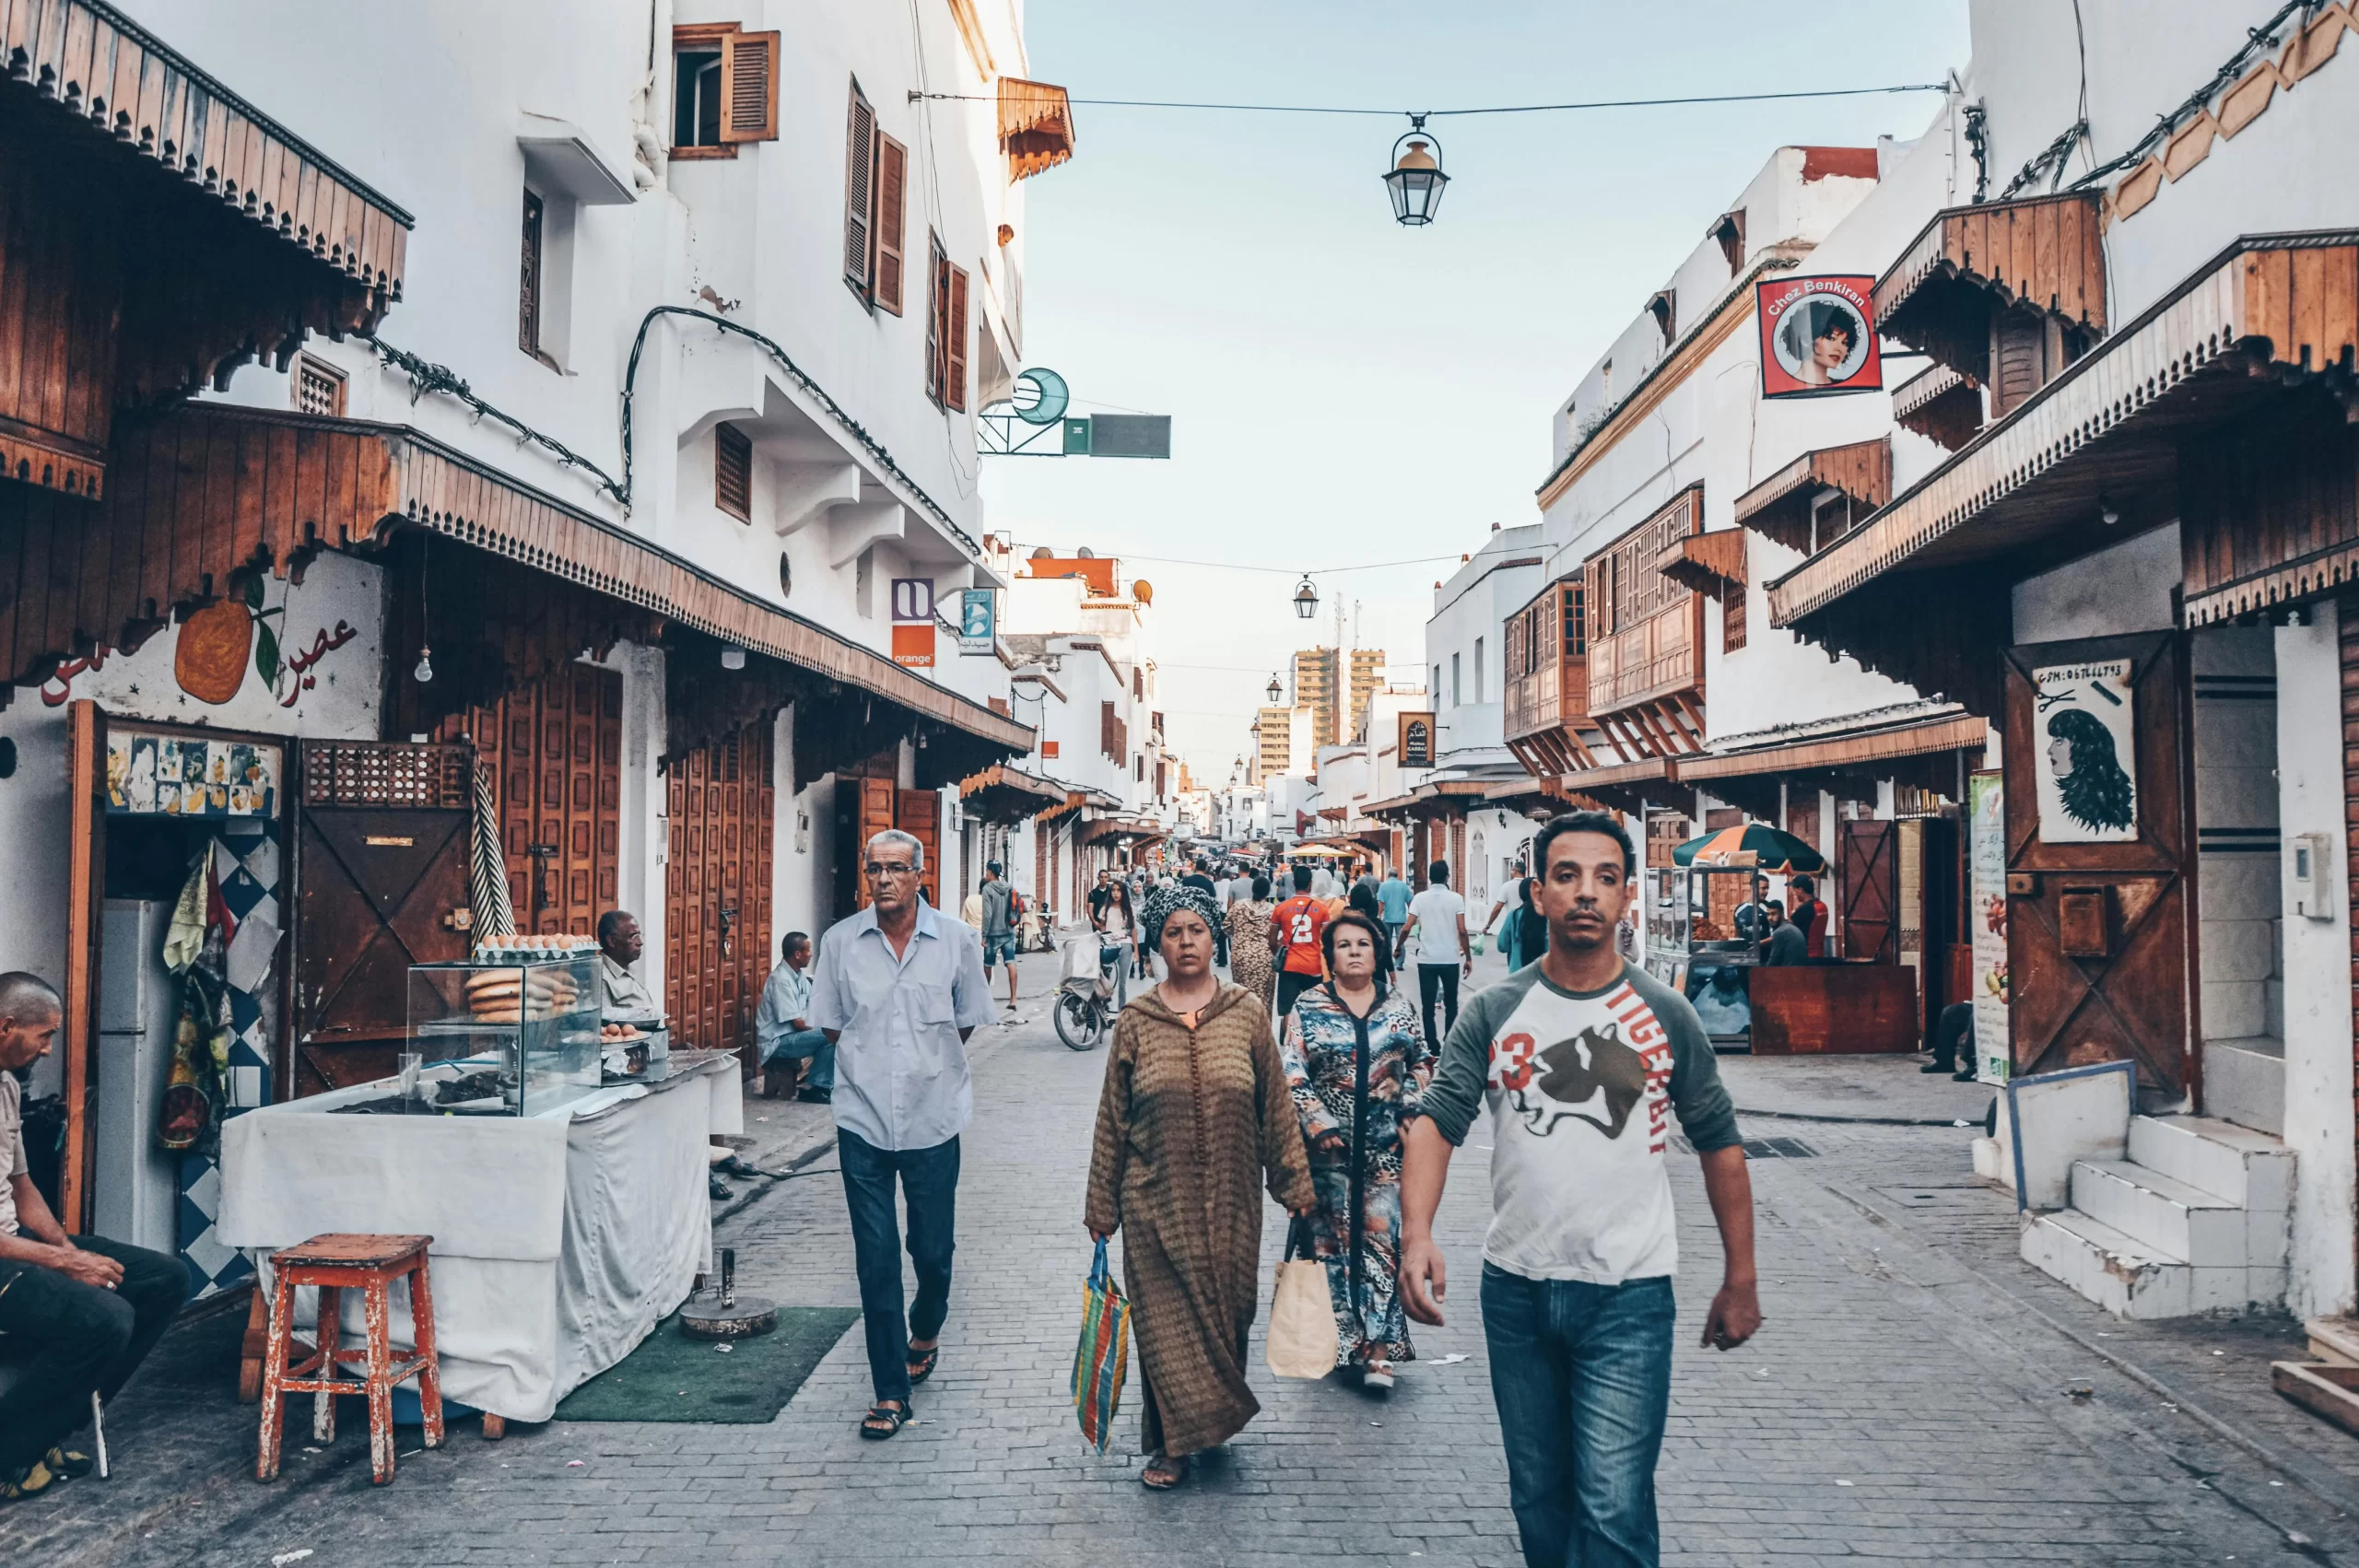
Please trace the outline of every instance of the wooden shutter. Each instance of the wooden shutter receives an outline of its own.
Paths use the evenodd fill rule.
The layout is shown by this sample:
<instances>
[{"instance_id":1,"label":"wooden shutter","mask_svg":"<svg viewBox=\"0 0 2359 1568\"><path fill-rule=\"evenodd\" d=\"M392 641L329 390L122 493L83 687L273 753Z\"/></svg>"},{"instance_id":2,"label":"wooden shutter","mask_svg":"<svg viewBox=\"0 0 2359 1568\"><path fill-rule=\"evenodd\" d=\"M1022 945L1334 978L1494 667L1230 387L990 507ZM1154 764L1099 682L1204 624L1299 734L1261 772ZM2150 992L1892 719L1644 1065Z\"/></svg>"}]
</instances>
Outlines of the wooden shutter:
<instances>
[{"instance_id":1,"label":"wooden shutter","mask_svg":"<svg viewBox=\"0 0 2359 1568\"><path fill-rule=\"evenodd\" d=\"M1739 650L1744 647L1747 639L1747 588L1743 583L1725 584L1721 607L1723 618L1723 652Z\"/></svg>"},{"instance_id":2,"label":"wooden shutter","mask_svg":"<svg viewBox=\"0 0 2359 1568\"><path fill-rule=\"evenodd\" d=\"M719 137L722 146L777 139L777 66L779 32L735 33L721 40L721 92L723 106Z\"/></svg>"},{"instance_id":3,"label":"wooden shutter","mask_svg":"<svg viewBox=\"0 0 2359 1568\"><path fill-rule=\"evenodd\" d=\"M925 380L926 396L939 405L943 398L942 376L943 365L942 345L946 302L948 263L938 244L930 245Z\"/></svg>"},{"instance_id":4,"label":"wooden shutter","mask_svg":"<svg viewBox=\"0 0 2359 1568\"><path fill-rule=\"evenodd\" d=\"M904 237L908 153L905 146L879 131L875 137L875 194L874 223L875 262L873 298L877 307L898 316L903 313L905 287Z\"/></svg>"},{"instance_id":5,"label":"wooden shutter","mask_svg":"<svg viewBox=\"0 0 2359 1568\"><path fill-rule=\"evenodd\" d=\"M944 404L950 410L964 411L968 405L968 273L955 266L947 266L947 289L948 300Z\"/></svg>"},{"instance_id":6,"label":"wooden shutter","mask_svg":"<svg viewBox=\"0 0 2359 1568\"><path fill-rule=\"evenodd\" d=\"M865 847L874 835L895 826L895 787L893 778L862 778L856 782L860 794L857 811L855 843L849 847L853 868L855 908L866 908L872 901L869 882L864 870Z\"/></svg>"},{"instance_id":7,"label":"wooden shutter","mask_svg":"<svg viewBox=\"0 0 2359 1568\"><path fill-rule=\"evenodd\" d=\"M923 847L923 870L919 880L927 899L935 908L941 908L941 797L936 791L919 790L896 790L896 827L916 837Z\"/></svg>"},{"instance_id":8,"label":"wooden shutter","mask_svg":"<svg viewBox=\"0 0 2359 1568\"><path fill-rule=\"evenodd\" d=\"M1115 704L1109 700L1101 702L1101 753L1109 757L1117 757L1115 732L1116 729Z\"/></svg>"},{"instance_id":9,"label":"wooden shutter","mask_svg":"<svg viewBox=\"0 0 2359 1568\"><path fill-rule=\"evenodd\" d=\"M752 451L750 439L734 426L724 422L715 427L715 507L740 521L750 521Z\"/></svg>"},{"instance_id":10,"label":"wooden shutter","mask_svg":"<svg viewBox=\"0 0 2359 1568\"><path fill-rule=\"evenodd\" d=\"M869 296L872 277L874 184L875 134L874 112L855 86L851 91L848 125L844 277L864 298Z\"/></svg>"}]
</instances>

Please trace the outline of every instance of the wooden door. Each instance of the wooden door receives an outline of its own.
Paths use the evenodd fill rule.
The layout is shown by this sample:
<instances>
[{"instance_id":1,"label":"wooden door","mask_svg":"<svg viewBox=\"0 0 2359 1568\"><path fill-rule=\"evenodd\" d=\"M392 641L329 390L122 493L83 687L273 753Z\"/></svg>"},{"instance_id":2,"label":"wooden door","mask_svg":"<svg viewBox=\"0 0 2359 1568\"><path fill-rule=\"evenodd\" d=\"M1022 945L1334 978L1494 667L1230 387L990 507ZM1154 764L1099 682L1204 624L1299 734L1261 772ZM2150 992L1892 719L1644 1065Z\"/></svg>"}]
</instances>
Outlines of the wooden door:
<instances>
[{"instance_id":1,"label":"wooden door","mask_svg":"<svg viewBox=\"0 0 2359 1568\"><path fill-rule=\"evenodd\" d=\"M665 993L675 1042L700 1048L743 1050L751 1067L754 1015L771 962L771 897L775 810L772 725L765 720L747 724L734 735L671 761L667 781L669 833L665 921Z\"/></svg>"},{"instance_id":2,"label":"wooden door","mask_svg":"<svg viewBox=\"0 0 2359 1568\"><path fill-rule=\"evenodd\" d=\"M299 910L294 925L294 1094L299 1097L389 1075L407 1031L407 968L414 964L459 960L468 952L471 898L468 877L474 754L466 745L307 742L300 746L300 802L294 874Z\"/></svg>"},{"instance_id":3,"label":"wooden door","mask_svg":"<svg viewBox=\"0 0 2359 1568\"><path fill-rule=\"evenodd\" d=\"M2190 1088L2193 1070L2188 1027L2196 977L2190 954L2190 886L2194 866L2185 741L2189 697L2182 640L2173 632L2013 648L2005 656L2004 757L2011 1047L2016 1074L2109 1060L2133 1061L2147 1099L2175 1100ZM2060 806L2047 839L2042 837L2041 760L2060 751L2067 769L2119 768L2118 755L2091 755L2083 741L2092 727L2063 719L2071 708L2103 707L2040 693L2037 672L2071 672L2116 661L2128 662L2127 697L2104 716L2126 723L2134 766L2114 781L2127 806L2127 837L2106 842L2072 842L2088 830Z\"/></svg>"},{"instance_id":4,"label":"wooden door","mask_svg":"<svg viewBox=\"0 0 2359 1568\"><path fill-rule=\"evenodd\" d=\"M1871 959L1879 964L1899 963L1898 823L1890 821L1845 821L1839 846L1840 905L1842 926L1841 955L1847 958Z\"/></svg>"},{"instance_id":5,"label":"wooden door","mask_svg":"<svg viewBox=\"0 0 2359 1568\"><path fill-rule=\"evenodd\" d=\"M896 788L889 771L874 776L839 775L836 797L838 837L839 915L866 908L872 900L864 870L864 848L874 836L896 826Z\"/></svg>"},{"instance_id":6,"label":"wooden door","mask_svg":"<svg viewBox=\"0 0 2359 1568\"><path fill-rule=\"evenodd\" d=\"M923 848L924 871L920 882L929 903L938 909L942 907L941 820L941 797L936 791L918 790L897 790L894 825L918 838Z\"/></svg>"},{"instance_id":7,"label":"wooden door","mask_svg":"<svg viewBox=\"0 0 2359 1568\"><path fill-rule=\"evenodd\" d=\"M66 969L62 989L64 1007L62 1036L66 1136L59 1171L60 1224L71 1235L86 1230L95 1170L97 1092L97 992L105 874L106 719L94 702L78 699L68 708L69 837Z\"/></svg>"},{"instance_id":8,"label":"wooden door","mask_svg":"<svg viewBox=\"0 0 2359 1568\"><path fill-rule=\"evenodd\" d=\"M476 710L470 720L497 780L503 855L519 932L594 935L597 921L618 899L622 678L620 673L575 662L503 698L496 708Z\"/></svg>"}]
</instances>

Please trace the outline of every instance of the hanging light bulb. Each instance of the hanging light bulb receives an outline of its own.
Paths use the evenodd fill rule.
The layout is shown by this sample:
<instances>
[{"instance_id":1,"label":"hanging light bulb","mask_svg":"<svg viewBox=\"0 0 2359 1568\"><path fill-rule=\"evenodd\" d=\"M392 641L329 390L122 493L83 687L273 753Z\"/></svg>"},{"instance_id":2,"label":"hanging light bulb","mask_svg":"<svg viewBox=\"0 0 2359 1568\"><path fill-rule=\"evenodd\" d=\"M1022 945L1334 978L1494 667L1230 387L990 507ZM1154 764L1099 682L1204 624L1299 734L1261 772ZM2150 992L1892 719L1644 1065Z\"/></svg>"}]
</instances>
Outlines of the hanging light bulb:
<instances>
[{"instance_id":1,"label":"hanging light bulb","mask_svg":"<svg viewBox=\"0 0 2359 1568\"><path fill-rule=\"evenodd\" d=\"M430 649L422 644L420 657L413 671L413 677L418 684L428 684L434 679L434 673L430 659Z\"/></svg>"},{"instance_id":2,"label":"hanging light bulb","mask_svg":"<svg viewBox=\"0 0 2359 1568\"><path fill-rule=\"evenodd\" d=\"M746 650L741 645L725 645L720 655L720 666L725 670L735 671L745 669L746 662Z\"/></svg>"},{"instance_id":3,"label":"hanging light bulb","mask_svg":"<svg viewBox=\"0 0 2359 1568\"><path fill-rule=\"evenodd\" d=\"M1426 226L1433 221L1449 178L1442 170L1438 155L1440 149L1438 139L1425 130L1425 114L1411 114L1412 130L1395 142L1395 166L1382 177L1388 188L1396 221L1404 226Z\"/></svg>"}]
</instances>

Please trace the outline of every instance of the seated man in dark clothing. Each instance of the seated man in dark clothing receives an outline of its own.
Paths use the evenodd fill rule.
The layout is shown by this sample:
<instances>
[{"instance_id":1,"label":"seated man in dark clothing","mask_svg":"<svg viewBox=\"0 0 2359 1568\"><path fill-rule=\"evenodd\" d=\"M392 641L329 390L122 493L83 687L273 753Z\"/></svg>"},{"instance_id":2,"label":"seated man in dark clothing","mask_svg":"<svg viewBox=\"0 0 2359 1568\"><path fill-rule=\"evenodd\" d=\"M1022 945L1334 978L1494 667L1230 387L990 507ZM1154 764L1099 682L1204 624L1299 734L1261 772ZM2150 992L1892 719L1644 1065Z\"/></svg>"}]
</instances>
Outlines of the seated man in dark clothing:
<instances>
[{"instance_id":1,"label":"seated man in dark clothing","mask_svg":"<svg viewBox=\"0 0 2359 1568\"><path fill-rule=\"evenodd\" d=\"M1978 1077L1972 1001L1960 1001L1946 1005L1937 1018L1932 1044L1933 1060L1920 1067L1921 1073L1949 1072L1958 1082L1972 1082Z\"/></svg>"},{"instance_id":2,"label":"seated man in dark clothing","mask_svg":"<svg viewBox=\"0 0 2359 1568\"><path fill-rule=\"evenodd\" d=\"M157 1341L189 1293L188 1271L178 1258L92 1236L67 1237L29 1174L21 1129L21 1088L16 1074L49 1051L61 1024L62 1005L56 991L32 974L0 973L0 1355L10 1361L13 1379L0 1394L0 1503L36 1495L60 1479L88 1474L93 1461L62 1444L89 1418L91 1393L111 1398Z\"/></svg>"},{"instance_id":3,"label":"seated man in dark clothing","mask_svg":"<svg viewBox=\"0 0 2359 1568\"><path fill-rule=\"evenodd\" d=\"M1761 963L1767 966L1804 965L1810 962L1803 933L1794 923L1785 919L1784 907L1781 902L1770 899L1764 907L1771 928Z\"/></svg>"}]
</instances>

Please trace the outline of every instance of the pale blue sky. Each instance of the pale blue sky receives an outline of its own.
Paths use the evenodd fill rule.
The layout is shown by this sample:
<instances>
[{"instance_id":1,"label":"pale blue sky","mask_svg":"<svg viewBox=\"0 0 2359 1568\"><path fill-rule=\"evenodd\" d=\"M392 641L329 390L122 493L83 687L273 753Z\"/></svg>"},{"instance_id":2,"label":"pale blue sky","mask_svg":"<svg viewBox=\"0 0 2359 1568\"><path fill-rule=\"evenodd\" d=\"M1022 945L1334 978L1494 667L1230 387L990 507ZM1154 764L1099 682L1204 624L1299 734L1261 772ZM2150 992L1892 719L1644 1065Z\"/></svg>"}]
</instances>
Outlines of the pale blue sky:
<instances>
[{"instance_id":1,"label":"pale blue sky","mask_svg":"<svg viewBox=\"0 0 2359 1568\"><path fill-rule=\"evenodd\" d=\"M1451 554L1452 561L1321 579L1361 602L1361 639L1416 663L1433 582L1500 523L1535 521L1552 410L1778 145L1915 136L1938 107L1935 94L1435 120L1451 181L1435 226L1416 231L1394 224L1379 178L1406 120L1079 107L1075 159L1027 187L1025 359L1062 372L1084 404L1171 414L1173 462L983 460L992 525L1019 540L1122 555L1156 583L1163 699L1172 740L1200 773L1226 773L1269 674L1294 648L1332 637L1325 603L1314 638L1286 606L1292 579L1147 561L1147 555L1307 568ZM1711 1L1673 6L1506 0L1459 6L1199 0L1186 6L1027 0L1032 73L1085 97L1432 108L1939 81L1966 55L1966 0L1822 0L1804 7Z\"/></svg>"}]
</instances>

